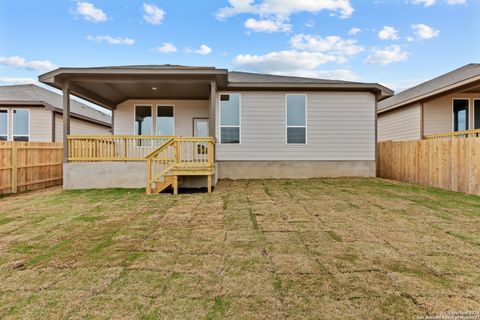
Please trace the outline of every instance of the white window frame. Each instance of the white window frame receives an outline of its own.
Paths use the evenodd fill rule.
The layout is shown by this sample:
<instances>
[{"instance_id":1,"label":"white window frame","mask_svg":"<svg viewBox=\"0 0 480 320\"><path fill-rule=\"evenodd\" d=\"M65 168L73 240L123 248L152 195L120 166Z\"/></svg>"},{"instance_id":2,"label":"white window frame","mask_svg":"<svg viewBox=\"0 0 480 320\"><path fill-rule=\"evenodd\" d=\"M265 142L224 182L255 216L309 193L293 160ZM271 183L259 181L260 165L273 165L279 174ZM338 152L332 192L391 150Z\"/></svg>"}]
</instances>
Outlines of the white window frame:
<instances>
[{"instance_id":1,"label":"white window frame","mask_svg":"<svg viewBox=\"0 0 480 320\"><path fill-rule=\"evenodd\" d=\"M154 127L154 135L157 135L157 125L158 111L158 107L161 106L172 107L173 109L173 136L177 135L176 134L176 110L175 105L171 104L165 104L159 103L155 105L155 120L154 124L152 119L152 127Z\"/></svg>"},{"instance_id":2,"label":"white window frame","mask_svg":"<svg viewBox=\"0 0 480 320\"><path fill-rule=\"evenodd\" d=\"M242 97L241 93L237 92L220 92L218 95L218 110L219 110L218 114L219 132L218 131L219 139L219 144L228 145L241 145L242 141L242 128L241 130L242 124L241 114L242 104ZM224 95L233 95L235 94L239 96L239 125L222 125L221 122L221 96ZM239 142L237 143L223 143L222 140L221 129L224 128L230 128L239 128Z\"/></svg>"},{"instance_id":3,"label":"white window frame","mask_svg":"<svg viewBox=\"0 0 480 320\"><path fill-rule=\"evenodd\" d=\"M480 101L480 98L473 98L472 101L472 125L473 125L472 129L475 129L476 125L475 120L475 101ZM480 122L478 125L478 126L480 130Z\"/></svg>"},{"instance_id":4,"label":"white window frame","mask_svg":"<svg viewBox=\"0 0 480 320\"><path fill-rule=\"evenodd\" d=\"M454 108L454 104L455 100L464 100L468 101L467 112L467 120L466 118L467 124L467 129L465 130L469 130L470 128L470 123L471 111L470 113L471 99L469 98L452 98L451 107L451 121L452 119L451 126L451 131L454 132L455 132L455 125Z\"/></svg>"},{"instance_id":5,"label":"white window frame","mask_svg":"<svg viewBox=\"0 0 480 320\"><path fill-rule=\"evenodd\" d=\"M285 144L291 146L303 146L308 144L308 94L304 93L288 93L286 94L285 95L285 105L284 109L285 113ZM288 96L292 96L294 95L301 96L305 96L305 125L303 126L289 126L288 123L288 105L287 107L288 101ZM288 140L288 128L305 128L305 143L289 143Z\"/></svg>"},{"instance_id":6,"label":"white window frame","mask_svg":"<svg viewBox=\"0 0 480 320\"><path fill-rule=\"evenodd\" d=\"M153 105L151 104L145 103L147 104L134 104L133 113L133 134L134 136L137 135L135 131L136 117L136 111L137 107L149 106L151 108L152 124L152 131L153 131L151 135L153 135L155 131L154 128L154 118Z\"/></svg>"},{"instance_id":7,"label":"white window frame","mask_svg":"<svg viewBox=\"0 0 480 320\"><path fill-rule=\"evenodd\" d=\"M0 111L6 111L7 113L7 125L6 130L7 128L6 137L7 139L4 141L10 141L9 131L10 127L10 110L7 108L0 108ZM2 141L1 139L0 141Z\"/></svg>"},{"instance_id":8,"label":"white window frame","mask_svg":"<svg viewBox=\"0 0 480 320\"><path fill-rule=\"evenodd\" d=\"M28 142L32 141L31 140L30 138L31 134L31 114L30 109L26 108L13 108L11 114L11 141L15 141L15 137L28 137ZM17 110L26 110L28 114L28 135L15 135L14 132L14 119L15 111Z\"/></svg>"}]
</instances>

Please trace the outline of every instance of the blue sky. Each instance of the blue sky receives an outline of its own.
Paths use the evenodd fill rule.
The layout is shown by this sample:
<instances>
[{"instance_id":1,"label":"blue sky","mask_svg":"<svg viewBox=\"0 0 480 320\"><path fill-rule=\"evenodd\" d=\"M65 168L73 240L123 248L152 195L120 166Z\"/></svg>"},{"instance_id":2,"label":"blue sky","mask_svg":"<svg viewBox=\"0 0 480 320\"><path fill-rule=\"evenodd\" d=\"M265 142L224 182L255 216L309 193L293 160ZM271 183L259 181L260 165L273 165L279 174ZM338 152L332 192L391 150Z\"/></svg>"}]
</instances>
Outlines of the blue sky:
<instances>
[{"instance_id":1,"label":"blue sky","mask_svg":"<svg viewBox=\"0 0 480 320\"><path fill-rule=\"evenodd\" d=\"M480 62L480 43L478 33L480 29L480 1L476 0L228 0L198 1L170 0L81 0L1 0L0 5L0 84L31 82L40 74L59 66L94 66L140 64L163 64L208 65L236 70L382 83L395 89L400 90L472 62Z\"/></svg>"}]
</instances>

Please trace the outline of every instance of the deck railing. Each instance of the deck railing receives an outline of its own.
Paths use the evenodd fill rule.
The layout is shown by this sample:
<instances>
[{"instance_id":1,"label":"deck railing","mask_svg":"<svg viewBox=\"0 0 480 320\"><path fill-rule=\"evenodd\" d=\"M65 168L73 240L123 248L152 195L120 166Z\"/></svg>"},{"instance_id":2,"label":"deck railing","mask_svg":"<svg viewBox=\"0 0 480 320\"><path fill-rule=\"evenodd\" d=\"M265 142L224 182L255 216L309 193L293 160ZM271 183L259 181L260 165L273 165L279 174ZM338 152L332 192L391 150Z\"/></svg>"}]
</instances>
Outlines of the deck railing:
<instances>
[{"instance_id":1,"label":"deck railing","mask_svg":"<svg viewBox=\"0 0 480 320\"><path fill-rule=\"evenodd\" d=\"M450 132L438 134L428 135L423 138L425 139L429 139L450 138L461 138L476 137L480 137L480 129L473 129L475 130L458 131L454 132Z\"/></svg>"},{"instance_id":2,"label":"deck railing","mask_svg":"<svg viewBox=\"0 0 480 320\"><path fill-rule=\"evenodd\" d=\"M126 135L98 136L76 135L70 135L68 138L68 160L71 162L87 162L110 161L145 161L146 156L174 137L170 136L130 136Z\"/></svg>"},{"instance_id":3,"label":"deck railing","mask_svg":"<svg viewBox=\"0 0 480 320\"><path fill-rule=\"evenodd\" d=\"M178 175L208 175L208 186L211 186L211 175L213 174L215 145L213 138L177 137L173 137L165 142L164 144L155 150L146 157L147 164L147 179L146 188L147 194L151 193L152 183L159 181L167 175L174 175L176 180ZM175 192L178 186L174 186Z\"/></svg>"}]
</instances>

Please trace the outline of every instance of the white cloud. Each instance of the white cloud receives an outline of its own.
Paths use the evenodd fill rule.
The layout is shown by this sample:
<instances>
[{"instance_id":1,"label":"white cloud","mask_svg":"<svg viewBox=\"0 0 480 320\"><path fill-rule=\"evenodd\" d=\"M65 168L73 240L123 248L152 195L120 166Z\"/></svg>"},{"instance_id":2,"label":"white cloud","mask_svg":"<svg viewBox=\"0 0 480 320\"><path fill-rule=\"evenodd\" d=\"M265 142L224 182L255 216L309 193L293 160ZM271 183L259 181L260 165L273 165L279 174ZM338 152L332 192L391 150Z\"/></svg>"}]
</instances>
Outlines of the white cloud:
<instances>
[{"instance_id":1,"label":"white cloud","mask_svg":"<svg viewBox=\"0 0 480 320\"><path fill-rule=\"evenodd\" d=\"M38 81L33 78L13 77L0 77L0 83L4 85L26 84L37 83Z\"/></svg>"},{"instance_id":2,"label":"white cloud","mask_svg":"<svg viewBox=\"0 0 480 320\"><path fill-rule=\"evenodd\" d=\"M403 51L400 46L396 45L392 45L384 48L383 49L375 48L372 50L372 54L368 56L364 63L366 63L386 65L394 62L398 62L403 61L408 59L408 52Z\"/></svg>"},{"instance_id":3,"label":"white cloud","mask_svg":"<svg viewBox=\"0 0 480 320\"><path fill-rule=\"evenodd\" d=\"M425 5L423 6L428 7L432 6L438 2L438 0L411 0L410 2L414 4ZM467 1L465 0L444 0L445 3L449 5L455 5L466 4Z\"/></svg>"},{"instance_id":4,"label":"white cloud","mask_svg":"<svg viewBox=\"0 0 480 320\"><path fill-rule=\"evenodd\" d=\"M204 44L203 44L198 48L200 49L195 50L195 53L202 55L207 55L211 53L212 51L212 49L206 45Z\"/></svg>"},{"instance_id":5,"label":"white cloud","mask_svg":"<svg viewBox=\"0 0 480 320\"><path fill-rule=\"evenodd\" d=\"M239 14L246 14L246 13L258 15L263 17L268 16L274 16L287 18L292 14L300 12L304 12L317 13L321 11L330 11L334 13L338 12L342 18L348 18L353 14L354 10L349 0L259 0L258 2L255 0L229 0L230 6L219 9L216 14L217 19L224 20L232 16Z\"/></svg>"},{"instance_id":6,"label":"white cloud","mask_svg":"<svg viewBox=\"0 0 480 320\"><path fill-rule=\"evenodd\" d=\"M354 27L352 28L348 31L348 35L352 35L350 36L356 35L362 31L360 28Z\"/></svg>"},{"instance_id":7,"label":"white cloud","mask_svg":"<svg viewBox=\"0 0 480 320\"><path fill-rule=\"evenodd\" d=\"M78 1L77 0L75 9L73 10L73 14L80 16L85 20L91 22L97 23L100 22L104 22L108 20L107 14L101 9L95 7L92 3L80 1Z\"/></svg>"},{"instance_id":8,"label":"white cloud","mask_svg":"<svg viewBox=\"0 0 480 320\"><path fill-rule=\"evenodd\" d=\"M389 88L393 89L396 93L398 93L422 83L428 80L429 79L407 79L403 80L400 80L395 82L383 83L382 84Z\"/></svg>"},{"instance_id":9,"label":"white cloud","mask_svg":"<svg viewBox=\"0 0 480 320\"><path fill-rule=\"evenodd\" d=\"M287 32L291 31L291 25L287 23L282 19L268 19L258 20L250 18L245 21L245 27L255 32L266 32L270 33L275 32Z\"/></svg>"},{"instance_id":10,"label":"white cloud","mask_svg":"<svg viewBox=\"0 0 480 320\"><path fill-rule=\"evenodd\" d=\"M152 4L143 3L143 9L144 13L143 17L146 22L155 25L160 25L165 17L166 13L163 9L157 7L156 5Z\"/></svg>"},{"instance_id":11,"label":"white cloud","mask_svg":"<svg viewBox=\"0 0 480 320\"><path fill-rule=\"evenodd\" d=\"M135 42L135 40L130 38L113 37L108 35L94 36L90 35L86 37L87 40L92 41L99 43L105 43L113 45L133 45Z\"/></svg>"},{"instance_id":12,"label":"white cloud","mask_svg":"<svg viewBox=\"0 0 480 320\"><path fill-rule=\"evenodd\" d=\"M422 39L430 39L438 36L440 32L439 30L436 30L429 26L424 24L417 24L411 26L415 35L419 38Z\"/></svg>"},{"instance_id":13,"label":"white cloud","mask_svg":"<svg viewBox=\"0 0 480 320\"><path fill-rule=\"evenodd\" d=\"M28 61L24 58L17 56L12 56L8 57L0 57L0 64L3 65L9 66L14 68L35 71L46 71L51 70L57 68L57 66L48 60L34 60Z\"/></svg>"},{"instance_id":14,"label":"white cloud","mask_svg":"<svg viewBox=\"0 0 480 320\"><path fill-rule=\"evenodd\" d=\"M330 54L338 56L340 61L345 56L351 56L356 55L364 51L363 47L357 44L357 40L344 39L339 36L328 36L324 38L315 35L311 35L299 34L291 38L290 42L293 48L305 50L315 52L321 52Z\"/></svg>"},{"instance_id":15,"label":"white cloud","mask_svg":"<svg viewBox=\"0 0 480 320\"><path fill-rule=\"evenodd\" d=\"M413 4L417 4L424 5L426 7L434 5L436 2L436 0L413 0L411 1Z\"/></svg>"},{"instance_id":16,"label":"white cloud","mask_svg":"<svg viewBox=\"0 0 480 320\"><path fill-rule=\"evenodd\" d=\"M309 28L314 27L315 24L313 20L307 20L304 24L305 26Z\"/></svg>"},{"instance_id":17,"label":"white cloud","mask_svg":"<svg viewBox=\"0 0 480 320\"><path fill-rule=\"evenodd\" d=\"M311 78L330 79L334 80L353 81L358 81L359 77L353 71L349 69L335 69L331 70L297 70L291 71L287 73L283 73L283 75L292 76L306 77ZM282 75L282 73L278 73L276 74Z\"/></svg>"},{"instance_id":18,"label":"white cloud","mask_svg":"<svg viewBox=\"0 0 480 320\"><path fill-rule=\"evenodd\" d=\"M285 50L287 51L272 52L262 55L252 55L248 54L244 55L237 55L234 60L234 64L238 67L247 70L277 74L297 72L300 70L313 70L323 64L330 62L334 62L338 59L334 56L325 54L318 52L297 51L293 50Z\"/></svg>"},{"instance_id":19,"label":"white cloud","mask_svg":"<svg viewBox=\"0 0 480 320\"><path fill-rule=\"evenodd\" d=\"M174 53L178 51L176 47L171 43L163 43L163 45L159 47L158 47L154 50L161 53Z\"/></svg>"},{"instance_id":20,"label":"white cloud","mask_svg":"<svg viewBox=\"0 0 480 320\"><path fill-rule=\"evenodd\" d=\"M378 32L378 37L383 40L395 40L399 38L398 36L398 32L394 27L388 26L384 26L382 30Z\"/></svg>"}]
</instances>

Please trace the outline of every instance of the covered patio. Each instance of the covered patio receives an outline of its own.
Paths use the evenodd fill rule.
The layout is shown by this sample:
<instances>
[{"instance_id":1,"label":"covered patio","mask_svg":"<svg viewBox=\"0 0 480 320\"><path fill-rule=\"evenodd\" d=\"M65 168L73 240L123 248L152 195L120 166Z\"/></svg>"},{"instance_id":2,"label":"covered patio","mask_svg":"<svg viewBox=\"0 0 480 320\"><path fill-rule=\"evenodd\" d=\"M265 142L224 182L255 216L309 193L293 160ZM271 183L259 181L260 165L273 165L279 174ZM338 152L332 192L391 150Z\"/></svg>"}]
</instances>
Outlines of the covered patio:
<instances>
[{"instance_id":1,"label":"covered patio","mask_svg":"<svg viewBox=\"0 0 480 320\"><path fill-rule=\"evenodd\" d=\"M206 187L211 191L212 177L215 173L215 115L217 87L226 87L228 71L211 67L188 67L169 65L160 66L141 66L86 68L60 68L40 76L40 81L63 91L63 132L65 179L68 188L69 173L75 172L77 176L83 169L92 172L102 167L102 163L110 163L120 171L132 170L143 176L143 185L148 193L161 191L171 185L177 194L180 176L207 176ZM70 135L70 94L98 105L112 112L112 136L82 136Z\"/></svg>"}]
</instances>

